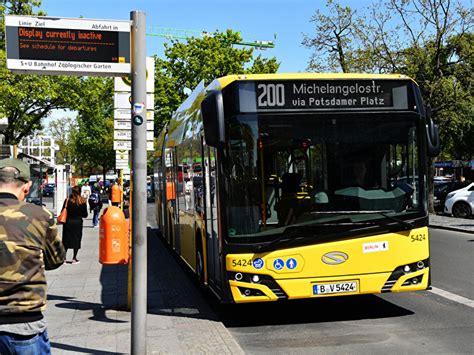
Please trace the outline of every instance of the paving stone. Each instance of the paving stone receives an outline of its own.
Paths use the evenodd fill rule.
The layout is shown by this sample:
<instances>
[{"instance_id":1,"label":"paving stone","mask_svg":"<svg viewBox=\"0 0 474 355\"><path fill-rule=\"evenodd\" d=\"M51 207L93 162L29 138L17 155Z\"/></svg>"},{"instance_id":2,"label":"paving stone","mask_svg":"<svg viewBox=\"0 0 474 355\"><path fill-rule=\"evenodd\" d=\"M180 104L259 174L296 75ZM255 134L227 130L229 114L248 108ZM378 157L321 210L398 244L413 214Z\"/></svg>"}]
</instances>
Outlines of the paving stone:
<instances>
[{"instance_id":1,"label":"paving stone","mask_svg":"<svg viewBox=\"0 0 474 355\"><path fill-rule=\"evenodd\" d=\"M47 272L48 284L48 303L46 316L53 354L126 354L130 353L131 313L127 311L128 287L128 265L101 265L98 261L98 229L86 228L92 223L89 217L84 224L82 246L78 256L82 263L75 265L64 265L58 269ZM151 233L148 237L148 304L147 327L147 354L243 354L242 350L211 309L201 293L181 266L155 234Z\"/></svg>"}]
</instances>

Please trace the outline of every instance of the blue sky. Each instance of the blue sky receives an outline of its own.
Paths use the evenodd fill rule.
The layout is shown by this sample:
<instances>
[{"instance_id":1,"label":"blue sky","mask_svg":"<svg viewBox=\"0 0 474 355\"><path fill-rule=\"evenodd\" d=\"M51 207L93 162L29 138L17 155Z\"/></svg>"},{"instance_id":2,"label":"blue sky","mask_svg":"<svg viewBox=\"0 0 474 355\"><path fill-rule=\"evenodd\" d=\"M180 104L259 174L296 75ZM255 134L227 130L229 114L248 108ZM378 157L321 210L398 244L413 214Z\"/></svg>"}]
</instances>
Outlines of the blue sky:
<instances>
[{"instance_id":1,"label":"blue sky","mask_svg":"<svg viewBox=\"0 0 474 355\"><path fill-rule=\"evenodd\" d=\"M141 10L145 12L147 17L147 26L187 29L212 32L216 30L224 31L230 29L241 32L243 40L247 41L262 40L274 40L275 48L255 52L267 57L275 56L281 64L279 72L304 72L312 52L301 45L303 33L312 34L312 25L309 20L318 7L323 10L326 1L294 0L145 0L43 0L41 8L50 16L59 17L78 17L104 19L129 20L131 10ZM153 37L147 36L147 55L155 54L162 55L164 39L160 37ZM353 7L360 6L368 1L345 1Z\"/></svg>"}]
</instances>

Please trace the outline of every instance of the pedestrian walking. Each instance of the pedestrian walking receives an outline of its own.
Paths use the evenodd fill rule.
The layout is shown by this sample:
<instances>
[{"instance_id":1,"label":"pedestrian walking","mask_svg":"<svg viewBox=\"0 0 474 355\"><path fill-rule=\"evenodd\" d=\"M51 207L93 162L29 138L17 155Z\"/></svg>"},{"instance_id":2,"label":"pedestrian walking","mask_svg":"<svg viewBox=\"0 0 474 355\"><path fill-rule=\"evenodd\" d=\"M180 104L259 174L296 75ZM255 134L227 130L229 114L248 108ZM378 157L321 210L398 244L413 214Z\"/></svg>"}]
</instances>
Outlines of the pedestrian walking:
<instances>
[{"instance_id":1,"label":"pedestrian walking","mask_svg":"<svg viewBox=\"0 0 474 355\"><path fill-rule=\"evenodd\" d=\"M59 238L53 214L44 208L24 201L32 185L29 166L25 162L15 159L2 159L0 163L0 354L51 354L51 348L47 330L47 325L42 313L46 306L47 283L44 270L54 270L63 264L65 255L63 246Z\"/></svg>"},{"instance_id":2,"label":"pedestrian walking","mask_svg":"<svg viewBox=\"0 0 474 355\"><path fill-rule=\"evenodd\" d=\"M91 194L91 188L88 181L87 181L82 185L81 190L81 196L87 201L89 198Z\"/></svg>"},{"instance_id":3,"label":"pedestrian walking","mask_svg":"<svg viewBox=\"0 0 474 355\"><path fill-rule=\"evenodd\" d=\"M91 195L89 199L89 201L90 211L93 212L93 227L98 227L98 220L100 212L103 206L103 204L100 196L99 189L94 187Z\"/></svg>"},{"instance_id":4,"label":"pedestrian walking","mask_svg":"<svg viewBox=\"0 0 474 355\"><path fill-rule=\"evenodd\" d=\"M66 261L66 263L76 264L80 262L77 258L78 251L81 247L81 243L83 231L83 218L88 217L87 202L80 194L81 190L77 185L72 188L71 195L64 201L63 208L67 208L67 217L66 222L63 226L63 232L62 239L66 253L66 260L67 258L67 249L73 249L73 256L72 261Z\"/></svg>"}]
</instances>

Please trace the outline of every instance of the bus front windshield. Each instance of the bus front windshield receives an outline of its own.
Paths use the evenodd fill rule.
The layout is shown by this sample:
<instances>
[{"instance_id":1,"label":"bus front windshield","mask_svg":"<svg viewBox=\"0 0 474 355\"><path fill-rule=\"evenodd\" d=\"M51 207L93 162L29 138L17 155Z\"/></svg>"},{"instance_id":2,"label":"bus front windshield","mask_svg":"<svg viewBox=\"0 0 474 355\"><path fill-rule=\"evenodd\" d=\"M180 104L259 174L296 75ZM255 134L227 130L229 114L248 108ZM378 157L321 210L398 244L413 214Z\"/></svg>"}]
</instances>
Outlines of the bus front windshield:
<instances>
[{"instance_id":1,"label":"bus front windshield","mask_svg":"<svg viewBox=\"0 0 474 355\"><path fill-rule=\"evenodd\" d=\"M329 226L337 226L339 232L374 226L393 226L402 229L409 225L409 220L423 215L425 202L420 184L424 184L423 173L420 169L417 123L418 116L411 114L352 114L237 115L227 121L227 135L228 139L223 166L224 189L223 194L227 223L227 235L231 238L275 238L290 231L314 229L320 234L328 234L334 232Z\"/></svg>"}]
</instances>

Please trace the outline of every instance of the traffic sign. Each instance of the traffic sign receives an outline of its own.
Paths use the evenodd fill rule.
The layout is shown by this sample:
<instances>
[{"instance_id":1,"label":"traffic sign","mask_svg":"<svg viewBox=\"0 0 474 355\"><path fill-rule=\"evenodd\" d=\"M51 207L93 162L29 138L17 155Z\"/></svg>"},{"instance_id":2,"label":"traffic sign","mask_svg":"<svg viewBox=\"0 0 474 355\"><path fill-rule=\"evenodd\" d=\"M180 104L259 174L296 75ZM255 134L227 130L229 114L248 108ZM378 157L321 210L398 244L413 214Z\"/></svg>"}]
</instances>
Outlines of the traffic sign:
<instances>
[{"instance_id":1,"label":"traffic sign","mask_svg":"<svg viewBox=\"0 0 474 355\"><path fill-rule=\"evenodd\" d=\"M116 120L118 119L114 120L114 129L119 130L131 130L131 123L130 119L126 120ZM154 129L154 122L151 120L147 120L146 125L147 123L147 131L153 131Z\"/></svg>"},{"instance_id":2,"label":"traffic sign","mask_svg":"<svg viewBox=\"0 0 474 355\"><path fill-rule=\"evenodd\" d=\"M116 130L118 129L114 130L114 139L117 140L127 140L131 141L132 137L132 131L130 130ZM146 137L147 141L149 141L153 142L153 131L147 131L146 133Z\"/></svg>"},{"instance_id":3,"label":"traffic sign","mask_svg":"<svg viewBox=\"0 0 474 355\"><path fill-rule=\"evenodd\" d=\"M125 159L128 163L129 157L129 151L123 150L117 150L116 153L116 161L125 161Z\"/></svg>"},{"instance_id":4,"label":"traffic sign","mask_svg":"<svg viewBox=\"0 0 474 355\"><path fill-rule=\"evenodd\" d=\"M123 109L131 109L132 105L132 97L130 93L128 92L115 92L114 95L114 108ZM154 94L147 94L146 97L146 105L149 109L153 109L154 107Z\"/></svg>"},{"instance_id":5,"label":"traffic sign","mask_svg":"<svg viewBox=\"0 0 474 355\"><path fill-rule=\"evenodd\" d=\"M119 76L127 75L131 73L130 56L130 21L120 21L60 18L28 16L6 15L5 17L7 68L15 72L31 74L84 75Z\"/></svg>"},{"instance_id":6,"label":"traffic sign","mask_svg":"<svg viewBox=\"0 0 474 355\"><path fill-rule=\"evenodd\" d=\"M155 63L153 57L146 57L146 93L154 93L154 79ZM122 77L114 77L114 92L131 92L131 80L129 76Z\"/></svg>"},{"instance_id":7,"label":"traffic sign","mask_svg":"<svg viewBox=\"0 0 474 355\"><path fill-rule=\"evenodd\" d=\"M122 141L114 140L114 150L132 150L132 142L130 141ZM150 141L147 141L146 144L147 151L154 151L154 142Z\"/></svg>"},{"instance_id":8,"label":"traffic sign","mask_svg":"<svg viewBox=\"0 0 474 355\"><path fill-rule=\"evenodd\" d=\"M114 118L117 119L126 119L130 120L132 115L131 112L131 108L124 108L126 109L121 108L118 108L114 109ZM153 107L152 107L147 110L147 120L154 120L154 112Z\"/></svg>"}]
</instances>

